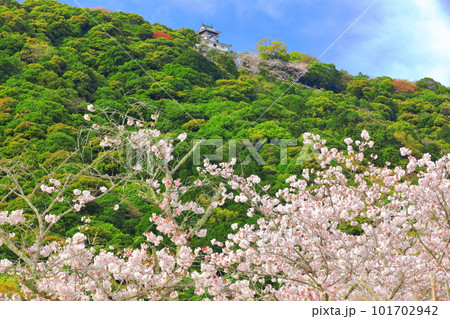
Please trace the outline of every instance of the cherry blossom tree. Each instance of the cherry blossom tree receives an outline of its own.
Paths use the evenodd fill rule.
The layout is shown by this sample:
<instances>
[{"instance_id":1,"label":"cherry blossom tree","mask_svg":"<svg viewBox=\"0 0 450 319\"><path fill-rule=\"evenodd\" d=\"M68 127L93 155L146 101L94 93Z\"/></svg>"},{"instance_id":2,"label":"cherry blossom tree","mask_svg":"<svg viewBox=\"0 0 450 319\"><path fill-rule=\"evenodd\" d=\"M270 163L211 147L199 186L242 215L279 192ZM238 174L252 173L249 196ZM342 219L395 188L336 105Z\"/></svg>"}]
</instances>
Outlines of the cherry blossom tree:
<instances>
[{"instance_id":1,"label":"cherry blossom tree","mask_svg":"<svg viewBox=\"0 0 450 319\"><path fill-rule=\"evenodd\" d=\"M307 73L307 64L298 62L285 61L278 59L269 59L263 60L260 56L250 53L244 53L239 56L238 63L241 68L253 74L263 74L267 72L268 76L283 82L290 81L298 80L301 76Z\"/></svg>"},{"instance_id":2,"label":"cherry blossom tree","mask_svg":"<svg viewBox=\"0 0 450 319\"><path fill-rule=\"evenodd\" d=\"M305 133L304 139L321 152L321 171L316 172L305 169L302 177L292 176L287 181L291 187L278 190L275 196L258 193L259 178L255 176L245 178L232 174L231 166L221 168L207 163L203 172L224 177L237 195L233 197L236 202L246 202L249 206L248 215L257 214L261 216L256 225L246 225L240 228L223 243L213 242L223 248L221 252L212 254L208 261L203 262L203 272L195 274L198 293L206 291L216 299L250 300L254 299L295 300L420 300L449 298L449 247L450 223L448 205L450 194L449 180L450 156L446 156L435 162L431 161L429 154L418 160L410 156L407 168L378 168L364 158L365 149L374 146L365 130L362 135L363 142L346 139L348 146L347 152L327 148L319 136ZM415 174L419 181L416 185L409 178ZM410 151L403 149L402 153L407 156ZM218 277L218 272L226 274Z\"/></svg>"},{"instance_id":3,"label":"cherry blossom tree","mask_svg":"<svg viewBox=\"0 0 450 319\"><path fill-rule=\"evenodd\" d=\"M225 189L219 185L215 186L198 181L189 187L183 186L179 180L173 178L174 174L189 157L201 141L184 157L175 162L172 153L174 149L174 141L161 138L161 133L153 128L154 122L145 128L142 121L125 114L116 119L118 114L113 111L99 110L98 114L108 121L108 125L92 124L86 135L94 131L102 136L102 140L97 144L106 150L92 163L80 169L79 173L74 175L66 173L63 181L53 178L57 173L61 176L61 168L68 159L48 174L48 182L38 183L30 195L25 193L23 183L33 174L22 171L19 164L4 165L0 167L5 176L2 186L10 191L3 200L13 196L20 197L34 214L25 216L24 210L0 213L0 245L5 245L20 259L17 264L5 259L0 262L0 271L19 276L24 299L51 300L83 300L172 299L177 297L177 284L187 276L187 269L191 266L200 249L194 251L188 246L189 238L195 236L204 237L207 231L202 228ZM150 232L143 233L148 242L139 249L130 249L124 252L117 252L112 247L99 252L92 248L82 230L64 242L44 243L48 234L57 222L71 212L80 212L87 203L98 199L117 187L127 183L134 183L139 194L161 210L161 215L154 214L151 219L161 236ZM123 166L134 160L138 161L123 174L118 176L103 175L95 169L96 165L111 153L120 149L124 156L115 159ZM109 188L102 186L96 192L76 189L69 193L69 186L84 174L91 174L109 181ZM206 203L182 202L179 198L191 188L198 188L201 184L205 190L205 196L212 192ZM39 191L50 196L50 203L43 211L30 199ZM67 208L62 214L52 214L52 210L58 203L67 203ZM163 248L161 235L173 244ZM184 132L177 137L180 144L187 138ZM89 123L94 120L87 113L84 118ZM90 104L87 111L94 113L96 109ZM184 213L184 218L181 222L174 220ZM87 225L90 219L80 216ZM156 114L151 117L156 121Z\"/></svg>"}]
</instances>

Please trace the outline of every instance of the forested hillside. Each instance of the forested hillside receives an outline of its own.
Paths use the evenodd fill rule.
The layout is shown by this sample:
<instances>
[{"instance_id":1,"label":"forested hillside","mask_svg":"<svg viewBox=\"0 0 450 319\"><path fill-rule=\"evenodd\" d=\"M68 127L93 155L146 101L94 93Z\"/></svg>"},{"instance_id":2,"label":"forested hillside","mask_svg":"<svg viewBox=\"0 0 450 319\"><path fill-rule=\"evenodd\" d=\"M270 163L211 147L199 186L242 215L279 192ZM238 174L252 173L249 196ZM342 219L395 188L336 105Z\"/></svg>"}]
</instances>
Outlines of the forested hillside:
<instances>
[{"instance_id":1,"label":"forested hillside","mask_svg":"<svg viewBox=\"0 0 450 319\"><path fill-rule=\"evenodd\" d=\"M77 127L83 124L80 110L90 103L125 111L130 103L141 101L147 103L151 113L158 110L164 120L160 124L163 131L176 133L185 130L193 132L195 137L222 138L248 137L252 140L267 138L298 138L305 131L320 133L333 145L343 145L343 137L355 137L363 128L371 132L382 155L379 162L389 161L396 164L400 159L395 151L400 147L410 147L416 156L428 152L435 157L449 151L449 89L428 78L413 83L384 77L371 79L361 75L353 77L329 64L315 63L300 81L312 88L295 85L254 124L260 115L289 87L290 83L273 80L264 73L254 76L244 71L238 72L231 55L215 54L216 64L192 50L198 38L191 29L172 30L159 24L150 24L136 14L117 12L87 11L48 0L38 1L25 1L21 6L16 1L2 1L0 16L0 41L1 155L10 159L25 149L53 152L57 150L74 150ZM313 63L313 58L294 52L277 58ZM178 101L187 112L183 112L170 97ZM115 38L128 56L104 31ZM153 81L138 65L147 70Z\"/></svg>"},{"instance_id":2,"label":"forested hillside","mask_svg":"<svg viewBox=\"0 0 450 319\"><path fill-rule=\"evenodd\" d=\"M303 132L319 134L329 148L346 149L345 138L360 139L362 131L367 130L375 145L366 154L377 154L373 161L375 167L383 167L387 161L394 165L405 165L410 161L400 155L399 148L408 148L417 159L427 153L433 161L450 152L450 89L430 78L425 78L413 83L407 80L386 77L372 78L362 74L353 76L331 64L319 62L307 54L288 51L283 43L265 39L257 45L257 65L251 65L250 55L198 50L199 36L191 29L174 30L157 23L149 23L137 14L73 7L50 0L26 0L21 4L11 0L0 0L0 164L7 168L1 172L0 211L13 211L29 205L14 186L14 174L22 175L18 183L31 202L43 209L51 205L45 188L40 191L35 187L51 176L63 180L70 174L82 172L72 184L65 185L70 192L105 187L111 189L95 201L82 206L83 215L90 217L90 223L83 229L94 247L138 247L145 239L142 233L158 228L151 221L151 216L160 210L141 191L140 184L127 183L114 190L112 180L103 176L118 176L127 172L118 159L119 152L105 152L103 135L91 128L90 120L106 125L118 113L151 124L159 116L154 126L166 138L185 141L174 150L174 157L178 159L188 154L196 139L223 139L224 161L229 161L229 140L237 140L237 162L235 170L244 176L259 175L262 185L274 185L267 193L273 195L281 187L290 186L285 180L293 174L301 176L305 169L321 169L314 158L298 164L299 146L289 146L286 159L282 157L278 140L296 140L300 146L304 141ZM256 224L256 218L247 213L247 207L237 200L215 209L205 222L206 236L191 238L192 248L208 246L213 238L224 242L232 224ZM47 236L45 243L70 237L80 231L80 212L70 211ZM173 175L182 182L195 180L200 174L190 157L177 168ZM243 141L260 142L259 154L265 163L244 160L251 154ZM366 219L358 219L358 224L341 224L351 236L359 234ZM86 107L91 104L97 109L107 109L111 117L103 117L95 113L86 116ZM17 255L4 245L0 249L0 258L17 259ZM52 206L52 215L63 214L67 208L62 202ZM309 70L291 87L298 74L293 71L303 65ZM208 202L214 195L206 192L199 201ZM195 192L187 191L187 198L198 199ZM4 286L16 287L12 276ZM203 153L214 153L213 146L203 148ZM182 133L188 133L186 142ZM3 280L0 276L0 294ZM408 178L417 179L412 173Z\"/></svg>"}]
</instances>

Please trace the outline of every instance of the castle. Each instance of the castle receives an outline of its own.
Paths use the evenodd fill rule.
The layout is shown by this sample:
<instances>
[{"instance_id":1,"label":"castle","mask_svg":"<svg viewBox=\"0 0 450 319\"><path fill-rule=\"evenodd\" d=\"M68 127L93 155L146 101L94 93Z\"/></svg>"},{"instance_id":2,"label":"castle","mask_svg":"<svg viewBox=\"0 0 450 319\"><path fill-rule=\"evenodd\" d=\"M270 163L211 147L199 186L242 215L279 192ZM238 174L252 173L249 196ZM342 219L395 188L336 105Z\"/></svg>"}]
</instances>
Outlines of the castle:
<instances>
[{"instance_id":1,"label":"castle","mask_svg":"<svg viewBox=\"0 0 450 319\"><path fill-rule=\"evenodd\" d=\"M205 25L202 23L200 30L196 33L200 35L201 43L201 44L206 46L212 49L215 49L223 51L228 52L229 50L232 46L221 43L218 40L219 35L221 32L214 29L212 25L210 26Z\"/></svg>"}]
</instances>

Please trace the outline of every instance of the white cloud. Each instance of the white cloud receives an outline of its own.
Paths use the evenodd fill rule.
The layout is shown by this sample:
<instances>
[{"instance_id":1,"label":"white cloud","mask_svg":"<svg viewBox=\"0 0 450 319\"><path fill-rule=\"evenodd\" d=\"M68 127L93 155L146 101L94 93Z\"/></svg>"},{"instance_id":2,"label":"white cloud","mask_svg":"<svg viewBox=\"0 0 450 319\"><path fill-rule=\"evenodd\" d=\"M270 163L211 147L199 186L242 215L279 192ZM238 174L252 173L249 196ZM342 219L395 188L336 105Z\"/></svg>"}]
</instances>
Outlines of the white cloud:
<instances>
[{"instance_id":1,"label":"white cloud","mask_svg":"<svg viewBox=\"0 0 450 319\"><path fill-rule=\"evenodd\" d=\"M342 56L334 58L337 60L342 59L344 65L352 65L352 69L375 76L387 75L392 77L416 80L428 76L450 87L450 18L444 10L439 0L381 0L366 19L362 20L350 33L357 36L354 43L347 42L346 51L341 50Z\"/></svg>"}]
</instances>

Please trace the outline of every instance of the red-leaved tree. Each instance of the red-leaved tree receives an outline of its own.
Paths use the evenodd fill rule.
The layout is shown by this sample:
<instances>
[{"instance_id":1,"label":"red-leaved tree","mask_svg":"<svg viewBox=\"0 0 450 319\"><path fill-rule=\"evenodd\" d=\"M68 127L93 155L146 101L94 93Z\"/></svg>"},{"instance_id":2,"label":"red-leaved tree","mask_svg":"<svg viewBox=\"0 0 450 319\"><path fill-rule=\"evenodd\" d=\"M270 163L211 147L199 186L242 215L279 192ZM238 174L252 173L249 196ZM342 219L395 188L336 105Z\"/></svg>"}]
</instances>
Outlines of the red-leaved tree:
<instances>
[{"instance_id":1,"label":"red-leaved tree","mask_svg":"<svg viewBox=\"0 0 450 319\"><path fill-rule=\"evenodd\" d=\"M417 85L408 81L404 80L399 80L397 79L392 82L392 83L396 91L400 92L401 93L414 93L418 89Z\"/></svg>"}]
</instances>

